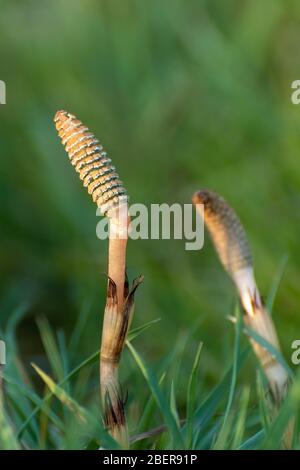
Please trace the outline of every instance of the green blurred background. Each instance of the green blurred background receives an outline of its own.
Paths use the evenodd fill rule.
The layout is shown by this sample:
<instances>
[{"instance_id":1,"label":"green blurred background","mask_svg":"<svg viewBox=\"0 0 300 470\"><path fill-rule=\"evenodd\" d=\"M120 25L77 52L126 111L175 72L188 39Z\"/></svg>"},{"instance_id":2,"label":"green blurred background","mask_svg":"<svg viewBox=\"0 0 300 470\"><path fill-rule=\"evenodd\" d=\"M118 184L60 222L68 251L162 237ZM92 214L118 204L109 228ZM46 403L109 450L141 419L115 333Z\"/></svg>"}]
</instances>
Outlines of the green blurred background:
<instances>
[{"instance_id":1,"label":"green blurred background","mask_svg":"<svg viewBox=\"0 0 300 470\"><path fill-rule=\"evenodd\" d=\"M285 354L289 357L291 341L300 337L300 254L299 249L300 205L300 107L291 104L291 82L300 78L300 6L298 1L261 0L158 0L54 0L46 2L1 0L0 5L0 78L7 84L7 104L0 107L1 139L0 206L1 240L0 252L1 324L5 324L15 306L28 303L27 313L18 330L21 350L26 361L44 358L35 319L45 314L53 327L64 330L69 336L79 315L87 312L85 329L77 353L81 359L98 348L105 296L107 243L96 239L96 209L73 169L57 137L53 122L55 111L62 108L77 115L96 135L110 153L134 203L189 203L194 191L204 186L221 193L238 212L246 228L253 249L258 283L263 294L267 295L284 256L289 258L276 298L274 315ZM207 385L218 381L232 355L232 326L225 317L232 313L236 299L233 287L220 265L207 236L204 249L198 252L185 250L184 241L131 240L128 251L128 272L131 279L142 272L146 277L137 294L135 327L156 318L162 320L137 340L137 346L150 365L158 364L177 343L183 344L185 334L195 328L186 350L181 383L186 383L197 341L204 340L202 369Z\"/></svg>"}]
</instances>

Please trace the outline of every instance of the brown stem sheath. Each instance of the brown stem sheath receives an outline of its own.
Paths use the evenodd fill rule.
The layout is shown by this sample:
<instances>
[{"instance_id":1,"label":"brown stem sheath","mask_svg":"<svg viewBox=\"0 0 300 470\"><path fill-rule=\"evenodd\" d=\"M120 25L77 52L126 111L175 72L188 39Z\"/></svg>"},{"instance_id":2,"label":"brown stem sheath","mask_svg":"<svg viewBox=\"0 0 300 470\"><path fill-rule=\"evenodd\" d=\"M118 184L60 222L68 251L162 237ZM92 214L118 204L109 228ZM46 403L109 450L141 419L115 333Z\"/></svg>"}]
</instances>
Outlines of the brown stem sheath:
<instances>
[{"instance_id":1,"label":"brown stem sheath","mask_svg":"<svg viewBox=\"0 0 300 470\"><path fill-rule=\"evenodd\" d=\"M118 302L118 310L121 311L123 306L124 286L125 278L126 256L126 250L127 240L114 239L109 241L109 246L108 269L108 277L114 281L116 285L117 296Z\"/></svg>"},{"instance_id":2,"label":"brown stem sheath","mask_svg":"<svg viewBox=\"0 0 300 470\"><path fill-rule=\"evenodd\" d=\"M124 448L129 448L129 439L122 395L119 384L118 373L118 367L128 328L128 319L129 313L124 306L126 299L124 293L124 288L126 284L126 249L128 238L128 230L129 218L127 208L127 204L119 207L115 207L108 212L110 227L110 231L108 261L108 279L107 304L104 313L101 347L100 362L100 384L102 403L105 415L105 423L111 434L118 443Z\"/></svg>"}]
</instances>

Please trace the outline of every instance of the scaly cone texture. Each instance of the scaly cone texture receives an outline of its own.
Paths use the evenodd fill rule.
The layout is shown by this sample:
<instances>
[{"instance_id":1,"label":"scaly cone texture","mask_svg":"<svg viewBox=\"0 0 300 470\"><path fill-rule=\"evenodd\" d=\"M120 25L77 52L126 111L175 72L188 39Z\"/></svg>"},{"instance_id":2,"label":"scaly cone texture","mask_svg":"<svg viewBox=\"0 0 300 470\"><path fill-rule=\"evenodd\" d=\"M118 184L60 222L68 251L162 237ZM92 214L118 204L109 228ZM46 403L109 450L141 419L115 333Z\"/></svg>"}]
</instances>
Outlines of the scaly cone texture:
<instances>
[{"instance_id":1,"label":"scaly cone texture","mask_svg":"<svg viewBox=\"0 0 300 470\"><path fill-rule=\"evenodd\" d=\"M108 216L110 224L110 234L108 270L108 275L115 283L117 288L118 304L119 311L122 310L123 293L125 273L125 264L127 237L127 233L129 221L127 206L128 199L126 191L110 159L100 143L89 130L74 115L62 110L56 113L54 120L58 134L68 154L71 163L79 174L80 178L102 213Z\"/></svg>"},{"instance_id":2,"label":"scaly cone texture","mask_svg":"<svg viewBox=\"0 0 300 470\"><path fill-rule=\"evenodd\" d=\"M270 316L262 304L261 299L254 276L251 253L246 234L239 219L233 210L221 196L209 190L202 190L195 193L193 197L193 204L204 204L204 220L222 264L235 283L245 312L244 323L278 350L280 349L275 327ZM288 381L287 373L280 363L267 350L251 339L252 346L266 373L275 402L278 406L286 393Z\"/></svg>"},{"instance_id":3,"label":"scaly cone texture","mask_svg":"<svg viewBox=\"0 0 300 470\"><path fill-rule=\"evenodd\" d=\"M104 315L100 360L100 384L105 423L111 434L119 443L123 447L128 447L128 434L123 403L118 380L118 370L121 354L126 337L129 322L133 309L133 294L135 289L128 295L128 287L125 280L126 256L126 247L128 235L129 216L127 204L128 200L126 191L110 159L100 143L88 129L73 115L65 111L57 111L55 118L55 124L59 135L72 164L97 205L109 219L110 228L109 241L108 270L108 283L107 300Z\"/></svg>"},{"instance_id":4,"label":"scaly cone texture","mask_svg":"<svg viewBox=\"0 0 300 470\"><path fill-rule=\"evenodd\" d=\"M105 213L111 208L120 205L121 202L127 202L127 198L126 191L110 159L100 143L89 130L74 115L62 110L56 113L54 121L59 135L72 164L83 182L83 184L88 190L97 206Z\"/></svg>"}]
</instances>

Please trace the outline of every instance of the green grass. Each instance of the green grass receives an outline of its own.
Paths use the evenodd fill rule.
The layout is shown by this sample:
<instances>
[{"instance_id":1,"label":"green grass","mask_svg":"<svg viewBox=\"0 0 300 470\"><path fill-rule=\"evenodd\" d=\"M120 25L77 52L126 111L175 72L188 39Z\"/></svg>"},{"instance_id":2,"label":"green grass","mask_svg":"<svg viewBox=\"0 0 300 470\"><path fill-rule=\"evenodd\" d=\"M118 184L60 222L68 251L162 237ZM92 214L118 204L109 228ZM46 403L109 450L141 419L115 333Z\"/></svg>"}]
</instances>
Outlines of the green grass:
<instances>
[{"instance_id":1,"label":"green grass","mask_svg":"<svg viewBox=\"0 0 300 470\"><path fill-rule=\"evenodd\" d=\"M58 139L52 121L57 109L63 108L77 115L93 130L110 153L133 202L149 203L189 203L193 192L203 186L221 193L238 213L248 233L253 252L258 283L273 313L286 364L290 368L291 344L300 334L299 186L300 108L290 103L291 82L299 78L298 27L300 8L298 0L228 0L224 3L217 0L127 0L72 0L72 8L63 0L49 2L1 0L0 78L7 85L7 104L0 107L1 140L0 205L1 242L0 247L0 338L7 342L8 363L4 369L4 394L1 401L0 447L53 448L97 448L107 438L100 427L97 354L105 300L107 243L95 238L96 210L78 179ZM295 386L276 422L270 423L264 404L265 381L256 375L257 364L242 329L239 336L227 318L234 310L236 302L233 286L224 273L208 240L200 252L187 252L181 240L138 240L128 242L128 272L130 279L143 272L146 280L136 296L135 330L129 340L136 354L125 351L121 367L121 383L128 392L127 411L133 447L245 448L276 447L289 416L298 410L298 377L294 369ZM86 425L74 426L79 416L58 398L63 396L86 416L98 416L95 424L86 417ZM166 432L141 440L137 437L162 425ZM38 366L59 396L55 396L30 364Z\"/></svg>"},{"instance_id":2,"label":"green grass","mask_svg":"<svg viewBox=\"0 0 300 470\"><path fill-rule=\"evenodd\" d=\"M132 448L175 449L280 449L283 434L291 418L297 416L300 403L300 374L296 374L288 395L275 419L271 420L265 397L267 389L264 377L260 371L256 387L254 376L250 385L242 384L239 379L244 368L248 367L250 345L244 346L245 339L240 315L237 308L235 327L235 342L232 361L228 371L221 374L221 381L208 393L204 393L200 383L205 381L202 370L202 342L196 351L194 360L190 365L190 379L186 385L181 382L181 370L176 376L170 367L176 356L181 368L184 361L185 348L178 341L169 358L161 364L161 370L154 370L131 343L154 333L161 323L156 321L135 328L130 332L127 343L131 356L123 358L122 365L130 368L130 383L139 384L139 376L143 376L144 386L131 387L127 410ZM27 309L21 307L12 315L9 329L1 334L13 345L13 358L8 356L8 364L4 372L4 391L0 394L1 417L0 446L3 450L22 448L31 449L77 449L118 448L117 444L107 433L103 427L100 409L97 399L97 367L99 350L73 367L68 345L59 352L59 337L45 320L38 320L50 372L44 372L39 366L32 364L35 376L23 367L15 338L15 331ZM178 392L183 385L186 390L186 407L183 411L177 408ZM294 440L296 449L299 445L299 432L296 427ZM82 373L90 369L88 381L82 381ZM76 334L82 335L85 329L83 324ZM270 344L264 343L269 352L274 353ZM185 346L191 341L189 336L185 341ZM62 364L69 364L70 368L64 369ZM278 358L286 366L283 358Z\"/></svg>"}]
</instances>

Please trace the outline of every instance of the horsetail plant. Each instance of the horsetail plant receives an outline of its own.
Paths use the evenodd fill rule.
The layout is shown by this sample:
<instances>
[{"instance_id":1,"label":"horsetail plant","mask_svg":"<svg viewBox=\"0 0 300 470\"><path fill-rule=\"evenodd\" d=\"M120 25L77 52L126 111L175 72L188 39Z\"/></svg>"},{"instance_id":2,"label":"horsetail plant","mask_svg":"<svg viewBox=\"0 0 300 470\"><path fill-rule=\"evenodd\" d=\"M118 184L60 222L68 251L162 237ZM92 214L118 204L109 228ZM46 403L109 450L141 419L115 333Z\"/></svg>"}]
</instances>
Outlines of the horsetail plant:
<instances>
[{"instance_id":1,"label":"horsetail plant","mask_svg":"<svg viewBox=\"0 0 300 470\"><path fill-rule=\"evenodd\" d=\"M275 350L279 351L280 347L274 324L261 299L254 275L252 257L246 233L238 217L234 211L220 195L206 189L195 193L192 200L196 207L199 203L204 205L204 220L220 260L225 269L235 284L245 313L244 318L244 324L269 343ZM251 345L265 372L276 407L280 405L282 400L286 395L289 378L285 369L275 356L252 338L250 338Z\"/></svg>"},{"instance_id":2,"label":"horsetail plant","mask_svg":"<svg viewBox=\"0 0 300 470\"><path fill-rule=\"evenodd\" d=\"M59 135L72 164L97 205L103 214L107 216L109 221L108 283L106 304L104 314L100 359L100 384L102 404L104 411L104 422L112 437L124 448L129 447L129 440L124 408L124 400L119 383L118 374L119 364L128 329L132 318L134 305L134 292L142 280L141 276L136 280L130 290L126 276L126 248L128 237L128 229L130 221L128 210L128 197L125 189L110 159L100 143L89 130L73 115L65 111L57 111L54 122Z\"/></svg>"}]
</instances>

